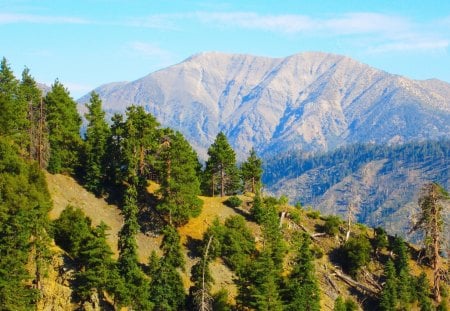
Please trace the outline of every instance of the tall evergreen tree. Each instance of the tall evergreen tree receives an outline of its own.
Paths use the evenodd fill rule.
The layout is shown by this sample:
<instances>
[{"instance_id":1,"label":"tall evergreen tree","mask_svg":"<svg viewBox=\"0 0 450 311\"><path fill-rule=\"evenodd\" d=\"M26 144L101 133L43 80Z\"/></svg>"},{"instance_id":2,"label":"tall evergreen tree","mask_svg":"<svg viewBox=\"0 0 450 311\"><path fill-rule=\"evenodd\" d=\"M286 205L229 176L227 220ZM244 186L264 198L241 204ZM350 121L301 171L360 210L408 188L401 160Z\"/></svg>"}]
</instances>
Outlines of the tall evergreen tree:
<instances>
[{"instance_id":1,"label":"tall evergreen tree","mask_svg":"<svg viewBox=\"0 0 450 311\"><path fill-rule=\"evenodd\" d=\"M80 133L81 119L77 111L76 102L71 98L67 89L57 79L52 86L51 91L45 96L45 103L47 110L47 120L49 132L50 152L50 157L48 165L49 172L54 173L74 173L79 164L79 154L82 143Z\"/></svg>"},{"instance_id":2,"label":"tall evergreen tree","mask_svg":"<svg viewBox=\"0 0 450 311\"><path fill-rule=\"evenodd\" d=\"M167 226L164 231L164 237L161 246L163 253L163 257L157 261L153 256L151 267L152 265L151 271L150 296L155 305L154 311L169 311L182 310L185 303L185 293L181 277L177 270L177 268L184 266L184 258L181 252L179 234L173 226Z\"/></svg>"},{"instance_id":3,"label":"tall evergreen tree","mask_svg":"<svg viewBox=\"0 0 450 311\"><path fill-rule=\"evenodd\" d=\"M175 133L167 129L159 148L157 167L160 174L160 193L162 198L160 204L156 207L167 216L169 224L179 225L187 222L190 217L198 216L200 212L202 203L198 196L200 193L200 183L197 175L196 168L198 160L195 152L179 131Z\"/></svg>"},{"instance_id":4,"label":"tall evergreen tree","mask_svg":"<svg viewBox=\"0 0 450 311\"><path fill-rule=\"evenodd\" d=\"M105 120L105 113L102 109L102 103L98 94L94 92L91 93L90 103L86 104L88 112L85 116L88 122L85 139L85 164L84 168L85 172L85 185L87 189L98 195L102 194L105 182L106 168L106 163L107 159L106 154L106 145L110 132L109 127Z\"/></svg>"},{"instance_id":5,"label":"tall evergreen tree","mask_svg":"<svg viewBox=\"0 0 450 311\"><path fill-rule=\"evenodd\" d=\"M156 151L158 147L158 139L160 132L158 128L159 124L155 118L144 110L142 106L129 106L126 112L127 119L123 124L123 139L121 140L122 146L123 158L125 161L125 182L129 183L133 183L132 179L137 178L137 187L138 193L145 191L145 189L150 168L154 165Z\"/></svg>"},{"instance_id":6,"label":"tall evergreen tree","mask_svg":"<svg viewBox=\"0 0 450 311\"><path fill-rule=\"evenodd\" d=\"M123 278L128 289L128 302L135 308L139 310L151 310L152 306L149 300L148 293L146 289L148 286L148 282L139 266L137 254L137 246L135 238L139 230L139 225L137 221L137 214L138 210L137 203L137 191L135 185L128 185L124 198L124 203L122 209L124 216L124 224L119 233L119 243L118 241L119 255L118 266L120 274Z\"/></svg>"},{"instance_id":7,"label":"tall evergreen tree","mask_svg":"<svg viewBox=\"0 0 450 311\"><path fill-rule=\"evenodd\" d=\"M14 141L20 147L22 155L26 153L28 145L27 132L26 133L28 123L27 116L27 105L20 93L19 82L16 78L7 61L4 57L0 64L0 112L1 110L0 119L0 135L8 137Z\"/></svg>"},{"instance_id":8,"label":"tall evergreen tree","mask_svg":"<svg viewBox=\"0 0 450 311\"><path fill-rule=\"evenodd\" d=\"M290 274L287 279L286 300L287 304L285 310L320 310L320 302L319 287L316 279L313 258L310 248L310 239L308 235L303 234L299 237L297 237L298 241L296 244L297 254L292 272Z\"/></svg>"},{"instance_id":9,"label":"tall evergreen tree","mask_svg":"<svg viewBox=\"0 0 450 311\"><path fill-rule=\"evenodd\" d=\"M280 293L280 271L276 266L268 248L264 248L252 265L249 265L246 270L247 278L249 277L249 294L248 301L240 301L245 305L252 307L257 310L272 311L279 311L283 310L283 305Z\"/></svg>"},{"instance_id":10,"label":"tall evergreen tree","mask_svg":"<svg viewBox=\"0 0 450 311\"><path fill-rule=\"evenodd\" d=\"M28 119L27 125L29 138L28 145L28 153L30 158L36 160L38 163L40 168L45 168L47 165L49 154L48 132L46 118L46 111L43 100L42 93L33 77L31 76L28 68L25 68L22 73L22 78L20 82L20 94L27 105Z\"/></svg>"},{"instance_id":11,"label":"tall evergreen tree","mask_svg":"<svg viewBox=\"0 0 450 311\"><path fill-rule=\"evenodd\" d=\"M230 145L224 133L220 132L213 143L208 150L208 154L209 158L206 163L205 175L207 187L210 191L212 196L219 190L221 197L232 193L239 189L239 177L236 165L236 156L234 151Z\"/></svg>"},{"instance_id":12,"label":"tall evergreen tree","mask_svg":"<svg viewBox=\"0 0 450 311\"><path fill-rule=\"evenodd\" d=\"M18 147L9 140L0 137L0 305L3 310L34 310L33 305L37 298L37 291L40 287L40 279L44 272L48 253L48 238L47 233L49 228L48 215L51 206L50 199L44 176L35 164L30 164L19 156L20 152ZM35 286L31 287L26 283L32 279ZM32 267L28 264L32 258Z\"/></svg>"},{"instance_id":13,"label":"tall evergreen tree","mask_svg":"<svg viewBox=\"0 0 450 311\"><path fill-rule=\"evenodd\" d=\"M395 311L397 307L398 301L398 288L397 277L394 264L390 259L386 264L384 273L386 278L385 284L381 293L380 304L380 309L386 311Z\"/></svg>"},{"instance_id":14,"label":"tall evergreen tree","mask_svg":"<svg viewBox=\"0 0 450 311\"><path fill-rule=\"evenodd\" d=\"M244 190L249 191L253 193L257 192L261 186L261 179L263 171L262 168L262 160L256 156L256 152L253 147L250 152L249 156L245 162L241 166L241 172L244 186Z\"/></svg>"}]
</instances>

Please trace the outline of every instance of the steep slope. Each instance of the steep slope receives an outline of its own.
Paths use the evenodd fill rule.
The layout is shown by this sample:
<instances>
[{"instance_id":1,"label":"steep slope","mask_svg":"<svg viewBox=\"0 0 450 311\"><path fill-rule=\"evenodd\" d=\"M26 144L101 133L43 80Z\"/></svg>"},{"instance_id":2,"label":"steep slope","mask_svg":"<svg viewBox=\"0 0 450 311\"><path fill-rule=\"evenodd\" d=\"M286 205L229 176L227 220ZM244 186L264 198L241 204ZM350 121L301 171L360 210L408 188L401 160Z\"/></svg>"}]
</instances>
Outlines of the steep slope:
<instances>
[{"instance_id":1,"label":"steep slope","mask_svg":"<svg viewBox=\"0 0 450 311\"><path fill-rule=\"evenodd\" d=\"M265 167L266 173L264 178L267 185L267 190L277 195L287 194L293 202L299 201L305 205L311 205L327 214L339 214L345 217L350 203L357 205L357 221L373 227L380 226L385 228L390 234L399 234L406 237L410 240L414 240L415 236L408 235L412 225L413 216L418 210L417 202L421 187L426 183L432 181L439 183L447 190L450 186L450 140L442 140L393 146L367 145L355 145L344 147L329 153L304 158L301 154L291 154L285 157L278 157L268 162ZM450 214L446 213L449 221Z\"/></svg>"},{"instance_id":2,"label":"steep slope","mask_svg":"<svg viewBox=\"0 0 450 311\"><path fill-rule=\"evenodd\" d=\"M271 58L210 52L195 55L180 63L129 83L122 82L101 86L95 90L101 97L108 112L123 112L127 106L134 104L142 105L164 125L181 131L193 145L203 159L209 146L218 132L223 131L226 135L242 160L253 145L263 157L291 150L300 150L305 152L331 150L342 145L358 142L404 142L413 139L435 138L450 134L450 85L439 80L414 81L375 69L344 56L314 52L301 53L284 58ZM90 98L86 95L78 101L83 104Z\"/></svg>"}]
</instances>

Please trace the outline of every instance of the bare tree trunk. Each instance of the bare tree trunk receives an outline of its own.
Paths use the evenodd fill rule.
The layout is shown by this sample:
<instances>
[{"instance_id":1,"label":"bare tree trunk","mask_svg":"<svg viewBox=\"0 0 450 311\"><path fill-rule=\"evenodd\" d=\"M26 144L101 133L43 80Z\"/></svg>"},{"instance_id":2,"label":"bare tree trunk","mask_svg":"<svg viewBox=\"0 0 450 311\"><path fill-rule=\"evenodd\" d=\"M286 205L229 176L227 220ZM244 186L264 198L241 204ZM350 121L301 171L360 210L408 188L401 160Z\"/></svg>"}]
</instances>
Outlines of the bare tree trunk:
<instances>
[{"instance_id":1,"label":"bare tree trunk","mask_svg":"<svg viewBox=\"0 0 450 311\"><path fill-rule=\"evenodd\" d=\"M345 242L347 242L350 236L351 232L351 226L354 219L354 212L355 210L353 202L348 205L347 218L347 231L345 239Z\"/></svg>"},{"instance_id":2,"label":"bare tree trunk","mask_svg":"<svg viewBox=\"0 0 450 311\"><path fill-rule=\"evenodd\" d=\"M221 197L224 197L225 195L225 172L222 164L221 167Z\"/></svg>"}]
</instances>

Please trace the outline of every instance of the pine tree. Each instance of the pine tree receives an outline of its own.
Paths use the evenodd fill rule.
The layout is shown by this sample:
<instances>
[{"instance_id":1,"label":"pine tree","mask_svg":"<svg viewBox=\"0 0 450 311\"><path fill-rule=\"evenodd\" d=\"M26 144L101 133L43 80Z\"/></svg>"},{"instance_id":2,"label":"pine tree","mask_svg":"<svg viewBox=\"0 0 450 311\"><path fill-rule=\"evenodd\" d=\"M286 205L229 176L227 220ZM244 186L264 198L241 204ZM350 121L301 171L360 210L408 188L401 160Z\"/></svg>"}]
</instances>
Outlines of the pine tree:
<instances>
[{"instance_id":1,"label":"pine tree","mask_svg":"<svg viewBox=\"0 0 450 311\"><path fill-rule=\"evenodd\" d=\"M234 193L235 191L239 189L239 177L236 165L236 156L234 151L229 144L225 135L221 132L220 132L213 143L208 150L208 155L209 157L206 163L205 175L208 177L207 183L213 197L218 189L222 197L226 195Z\"/></svg>"},{"instance_id":2,"label":"pine tree","mask_svg":"<svg viewBox=\"0 0 450 311\"><path fill-rule=\"evenodd\" d=\"M140 106L129 106L126 112L127 120L122 124L123 128L123 137L120 142L121 146L122 156L124 160L124 175L126 183L135 183L131 179L137 178L137 185L138 195L146 191L147 180L151 166L154 165L154 159L158 145L158 140L160 133L158 129L159 124L155 118L150 114L146 113L144 109Z\"/></svg>"},{"instance_id":3,"label":"pine tree","mask_svg":"<svg viewBox=\"0 0 450 311\"><path fill-rule=\"evenodd\" d=\"M41 168L44 167L43 160L44 145L45 146L49 145L43 141L48 139L48 137L44 136L45 130L42 126L42 122L45 122L42 104L42 91L38 88L34 79L30 74L29 69L25 68L22 73L22 78L19 85L20 95L27 105L27 112L28 116L27 121L27 126L29 138L28 141L28 154L31 159L37 160Z\"/></svg>"},{"instance_id":4,"label":"pine tree","mask_svg":"<svg viewBox=\"0 0 450 311\"><path fill-rule=\"evenodd\" d=\"M287 280L286 299L287 304L285 310L320 310L320 302L319 287L316 279L313 258L310 248L310 239L308 235L303 234L297 238L299 242L296 242L297 255L295 261L294 267Z\"/></svg>"},{"instance_id":5,"label":"pine tree","mask_svg":"<svg viewBox=\"0 0 450 311\"><path fill-rule=\"evenodd\" d=\"M156 208L165 214L168 219L169 224L178 225L187 222L190 217L198 216L200 212L202 203L198 196L200 193L200 183L197 175L196 168L198 161L196 154L180 132L173 132L167 129L158 152L158 163L157 167L160 173L160 188L159 192L162 198L160 203Z\"/></svg>"},{"instance_id":6,"label":"pine tree","mask_svg":"<svg viewBox=\"0 0 450 311\"><path fill-rule=\"evenodd\" d=\"M48 238L47 233L49 228L48 213L51 207L50 198L44 176L35 164L30 164L20 157L21 151L11 140L0 137L0 305L3 310L34 310L33 305L38 297L37 292L40 288L40 279L45 271L45 267L48 260ZM35 286L29 286L26 282L32 280Z\"/></svg>"},{"instance_id":7,"label":"pine tree","mask_svg":"<svg viewBox=\"0 0 450 311\"><path fill-rule=\"evenodd\" d=\"M117 266L111 257L113 253L108 245L106 241L106 230L109 229L103 222L93 230L91 236L81 247L78 260L82 268L76 275L75 284L76 282L76 292L82 300L89 300L93 290L96 290L99 296L100 300L104 300L103 293L105 290L111 294L116 293L118 287L124 284L117 284L121 282L121 280L118 276Z\"/></svg>"},{"instance_id":8,"label":"pine tree","mask_svg":"<svg viewBox=\"0 0 450 311\"><path fill-rule=\"evenodd\" d=\"M419 218L412 230L414 231L418 230L424 232L424 243L426 255L430 262L430 264L434 271L433 294L436 301L440 304L441 298L440 282L442 275L448 273L444 270L440 253L442 249L444 237L443 215L444 209L443 201L449 200L449 195L442 187L435 183L430 183L423 186L421 195L418 202L420 209Z\"/></svg>"},{"instance_id":9,"label":"pine tree","mask_svg":"<svg viewBox=\"0 0 450 311\"><path fill-rule=\"evenodd\" d=\"M124 224L119 233L119 240L118 244L119 252L119 257L118 264L119 272L123 279L128 289L127 302L139 310L151 310L152 306L149 299L146 289L148 286L148 282L145 277L139 266L137 254L137 246L135 238L139 230L139 225L137 221L137 214L138 210L137 201L137 191L135 185L131 183L128 187L124 196L124 203L122 209L124 216Z\"/></svg>"},{"instance_id":10,"label":"pine tree","mask_svg":"<svg viewBox=\"0 0 450 311\"><path fill-rule=\"evenodd\" d=\"M380 309L386 311L395 311L397 307L398 301L398 297L397 278L395 268L393 263L390 259L385 266L385 275L386 279L385 284L381 293L380 304Z\"/></svg>"},{"instance_id":11,"label":"pine tree","mask_svg":"<svg viewBox=\"0 0 450 311\"><path fill-rule=\"evenodd\" d=\"M244 190L249 191L255 193L260 189L261 185L261 179L263 171L262 168L262 160L256 156L256 152L253 147L250 152L249 156L245 162L241 166L241 172L244 185Z\"/></svg>"},{"instance_id":12,"label":"pine tree","mask_svg":"<svg viewBox=\"0 0 450 311\"><path fill-rule=\"evenodd\" d=\"M416 292L417 298L420 308L421 311L430 311L434 310L434 308L431 299L430 300L431 295L430 286L427 279L426 275L423 271L417 279L416 286Z\"/></svg>"},{"instance_id":13,"label":"pine tree","mask_svg":"<svg viewBox=\"0 0 450 311\"><path fill-rule=\"evenodd\" d=\"M45 96L45 103L47 110L47 120L49 132L50 156L48 167L49 172L54 173L74 173L79 164L79 154L82 143L80 135L81 118L78 114L75 101L71 98L69 93L65 87L57 80L52 86L51 91Z\"/></svg>"},{"instance_id":14,"label":"pine tree","mask_svg":"<svg viewBox=\"0 0 450 311\"><path fill-rule=\"evenodd\" d=\"M10 138L19 146L22 154L26 154L28 145L27 132L28 123L27 116L27 104L20 92L19 83L5 58L3 58L0 64L0 112L1 110L0 119L0 135Z\"/></svg>"},{"instance_id":15,"label":"pine tree","mask_svg":"<svg viewBox=\"0 0 450 311\"><path fill-rule=\"evenodd\" d=\"M88 122L85 140L85 163L84 167L85 173L85 185L88 190L93 192L97 195L101 195L104 187L106 171L106 163L107 159L106 154L106 145L110 132L109 127L105 120L105 113L102 109L102 103L98 94L94 92L91 93L90 103L86 105L88 112L85 116Z\"/></svg>"},{"instance_id":16,"label":"pine tree","mask_svg":"<svg viewBox=\"0 0 450 311\"><path fill-rule=\"evenodd\" d=\"M248 301L241 301L241 303L246 304L258 310L272 311L283 310L283 305L280 293L280 271L275 264L270 252L267 248L262 250L255 262L246 269L248 269L246 273L250 276L249 285L250 283L250 296Z\"/></svg>"},{"instance_id":17,"label":"pine tree","mask_svg":"<svg viewBox=\"0 0 450 311\"><path fill-rule=\"evenodd\" d=\"M178 233L174 227L169 226L164 229L164 237L161 246L163 252L163 256L157 263L154 257L151 261L151 273L150 294L151 300L155 305L155 311L162 311L179 310L183 308L185 301L185 296L184 289L181 277L177 270L177 268L184 266L184 258L181 252L180 243L180 238Z\"/></svg>"}]
</instances>

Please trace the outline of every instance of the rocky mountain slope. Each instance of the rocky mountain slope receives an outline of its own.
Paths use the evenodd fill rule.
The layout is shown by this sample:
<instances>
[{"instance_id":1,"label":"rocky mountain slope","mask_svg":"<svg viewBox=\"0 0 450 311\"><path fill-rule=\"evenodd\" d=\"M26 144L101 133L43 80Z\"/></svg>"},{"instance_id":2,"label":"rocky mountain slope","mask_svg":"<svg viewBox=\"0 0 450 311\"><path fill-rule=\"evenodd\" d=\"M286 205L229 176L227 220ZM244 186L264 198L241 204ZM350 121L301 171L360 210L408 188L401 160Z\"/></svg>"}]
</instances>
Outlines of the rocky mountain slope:
<instances>
[{"instance_id":1,"label":"rocky mountain slope","mask_svg":"<svg viewBox=\"0 0 450 311\"><path fill-rule=\"evenodd\" d=\"M181 131L198 151L201 158L205 158L207 149L219 131L224 132L237 152L239 159L243 159L252 145L263 157L291 150L300 150L304 152L332 150L339 146L359 142L390 143L406 142L412 139L423 139L441 137L450 134L450 85L439 80L416 81L375 69L344 56L314 52L301 53L284 58L271 58L210 52L195 55L180 63L150 74L133 82L121 82L104 85L96 89L103 101L105 109L111 113L124 111L126 107L133 104L142 105L164 125ZM89 100L89 94L78 101L83 104Z\"/></svg>"},{"instance_id":2,"label":"rocky mountain slope","mask_svg":"<svg viewBox=\"0 0 450 311\"><path fill-rule=\"evenodd\" d=\"M415 215L418 211L418 200L422 186L426 183L432 181L438 183L448 190L450 186L450 140L443 140L434 142L410 143L398 146L354 145L341 148L329 153L303 158L301 154L292 154L270 160L265 164L265 178L266 190L276 195L286 194L294 202L300 202L304 205L310 205L326 214L337 214L346 219L350 203L355 206L355 216L357 221L373 227L381 226L391 234L398 234L414 241L417 237L410 234ZM450 221L450 208L445 210L448 225ZM450 241L450 230L447 230L447 240Z\"/></svg>"}]
</instances>

